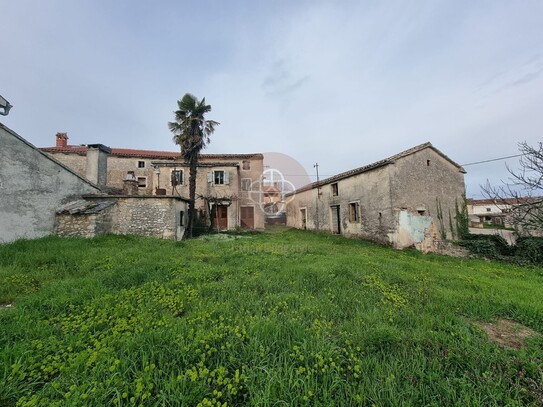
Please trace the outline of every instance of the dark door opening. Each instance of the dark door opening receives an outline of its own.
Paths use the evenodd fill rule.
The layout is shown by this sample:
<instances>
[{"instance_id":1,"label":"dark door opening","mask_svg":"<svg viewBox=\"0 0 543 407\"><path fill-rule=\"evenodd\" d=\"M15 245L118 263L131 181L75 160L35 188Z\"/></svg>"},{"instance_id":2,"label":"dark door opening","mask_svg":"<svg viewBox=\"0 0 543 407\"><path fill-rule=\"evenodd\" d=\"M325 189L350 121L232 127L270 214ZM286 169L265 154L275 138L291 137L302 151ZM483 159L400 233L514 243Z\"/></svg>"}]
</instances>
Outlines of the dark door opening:
<instances>
[{"instance_id":1,"label":"dark door opening","mask_svg":"<svg viewBox=\"0 0 543 407\"><path fill-rule=\"evenodd\" d=\"M244 228L250 229L254 229L254 207L241 207L240 219L241 227Z\"/></svg>"},{"instance_id":2,"label":"dark door opening","mask_svg":"<svg viewBox=\"0 0 543 407\"><path fill-rule=\"evenodd\" d=\"M340 222L341 221L340 216L340 206L338 205L334 205L336 206L331 206L331 222L332 232L336 234L340 234L341 233L341 229Z\"/></svg>"}]
</instances>

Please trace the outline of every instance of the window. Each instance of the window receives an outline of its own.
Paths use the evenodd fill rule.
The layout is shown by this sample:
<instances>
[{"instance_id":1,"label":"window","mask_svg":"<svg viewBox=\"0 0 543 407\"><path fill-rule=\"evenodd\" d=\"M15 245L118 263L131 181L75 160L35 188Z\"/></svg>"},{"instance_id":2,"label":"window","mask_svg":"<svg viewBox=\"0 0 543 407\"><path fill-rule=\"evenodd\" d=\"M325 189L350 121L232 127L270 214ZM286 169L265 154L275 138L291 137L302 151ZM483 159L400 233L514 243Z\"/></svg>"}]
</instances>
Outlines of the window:
<instances>
[{"instance_id":1,"label":"window","mask_svg":"<svg viewBox=\"0 0 543 407\"><path fill-rule=\"evenodd\" d=\"M354 203L349 203L349 221L352 222L358 222L359 220L359 203L357 202L352 202Z\"/></svg>"},{"instance_id":2,"label":"window","mask_svg":"<svg viewBox=\"0 0 543 407\"><path fill-rule=\"evenodd\" d=\"M215 171L209 171L207 174L207 181L209 184L220 185L225 185L229 184L229 172L227 171L221 170L217 170Z\"/></svg>"},{"instance_id":3,"label":"window","mask_svg":"<svg viewBox=\"0 0 543 407\"><path fill-rule=\"evenodd\" d=\"M173 170L171 173L171 182L172 186L181 185L182 185L184 181L184 177L183 170Z\"/></svg>"},{"instance_id":4,"label":"window","mask_svg":"<svg viewBox=\"0 0 543 407\"><path fill-rule=\"evenodd\" d=\"M184 211L180 211L180 226L184 226Z\"/></svg>"},{"instance_id":5,"label":"window","mask_svg":"<svg viewBox=\"0 0 543 407\"><path fill-rule=\"evenodd\" d=\"M242 178L241 181L241 190L244 191L250 191L251 189L252 179L250 178Z\"/></svg>"},{"instance_id":6,"label":"window","mask_svg":"<svg viewBox=\"0 0 543 407\"><path fill-rule=\"evenodd\" d=\"M491 212L491 208L486 208L487 213L488 212Z\"/></svg>"},{"instance_id":7,"label":"window","mask_svg":"<svg viewBox=\"0 0 543 407\"><path fill-rule=\"evenodd\" d=\"M338 183L333 183L332 185L331 183L332 195L332 196L336 196L340 195L338 193Z\"/></svg>"},{"instance_id":8,"label":"window","mask_svg":"<svg viewBox=\"0 0 543 407\"><path fill-rule=\"evenodd\" d=\"M430 160L426 160L426 164L428 168L430 165Z\"/></svg>"},{"instance_id":9,"label":"window","mask_svg":"<svg viewBox=\"0 0 543 407\"><path fill-rule=\"evenodd\" d=\"M146 177L138 177L137 179L138 183L138 187L141 188L146 188Z\"/></svg>"},{"instance_id":10,"label":"window","mask_svg":"<svg viewBox=\"0 0 543 407\"><path fill-rule=\"evenodd\" d=\"M219 185L221 185L225 183L224 176L224 171L214 171L214 184Z\"/></svg>"},{"instance_id":11,"label":"window","mask_svg":"<svg viewBox=\"0 0 543 407\"><path fill-rule=\"evenodd\" d=\"M145 168L145 161L138 161L138 168Z\"/></svg>"},{"instance_id":12,"label":"window","mask_svg":"<svg viewBox=\"0 0 543 407\"><path fill-rule=\"evenodd\" d=\"M250 160L243 160L242 165L242 169L245 170L250 170Z\"/></svg>"}]
</instances>

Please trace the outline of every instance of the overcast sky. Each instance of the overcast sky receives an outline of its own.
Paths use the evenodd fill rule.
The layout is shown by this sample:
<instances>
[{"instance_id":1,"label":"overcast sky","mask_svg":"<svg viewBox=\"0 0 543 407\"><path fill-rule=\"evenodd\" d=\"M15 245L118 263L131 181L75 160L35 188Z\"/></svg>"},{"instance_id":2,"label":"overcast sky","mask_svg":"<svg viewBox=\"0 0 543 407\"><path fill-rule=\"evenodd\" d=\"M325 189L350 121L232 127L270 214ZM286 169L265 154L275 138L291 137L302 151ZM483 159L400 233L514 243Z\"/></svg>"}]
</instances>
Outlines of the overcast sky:
<instances>
[{"instance_id":1,"label":"overcast sky","mask_svg":"<svg viewBox=\"0 0 543 407\"><path fill-rule=\"evenodd\" d=\"M208 117L220 122L206 153L282 152L298 160L311 176L316 162L322 177L371 163L427 141L461 164L514 155L521 140L533 144L543 140L543 1L460 1L376 1L253 1L0 0L0 93L15 107L0 121L37 146L52 146L56 132L68 132L71 144L100 143L115 147L177 151L167 126L176 108L176 101L189 91L214 107ZM506 178L505 161L515 168L518 158L465 168L468 197L480 195L479 187L487 178L496 183Z\"/></svg>"}]
</instances>

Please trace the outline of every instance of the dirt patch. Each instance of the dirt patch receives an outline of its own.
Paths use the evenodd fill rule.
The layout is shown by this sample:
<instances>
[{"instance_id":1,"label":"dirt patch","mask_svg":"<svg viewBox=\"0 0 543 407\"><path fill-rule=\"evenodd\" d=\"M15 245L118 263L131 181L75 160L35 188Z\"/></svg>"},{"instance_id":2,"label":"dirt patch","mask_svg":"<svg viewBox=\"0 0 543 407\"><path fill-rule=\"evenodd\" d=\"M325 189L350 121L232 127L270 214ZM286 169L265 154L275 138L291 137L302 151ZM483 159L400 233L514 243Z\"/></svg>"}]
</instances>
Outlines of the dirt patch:
<instances>
[{"instance_id":1,"label":"dirt patch","mask_svg":"<svg viewBox=\"0 0 543 407\"><path fill-rule=\"evenodd\" d=\"M475 322L475 324L486 332L490 340L496 343L500 346L509 348L518 349L524 346L527 338L538 336L539 333L523 325L509 320L501 319L493 323Z\"/></svg>"}]
</instances>

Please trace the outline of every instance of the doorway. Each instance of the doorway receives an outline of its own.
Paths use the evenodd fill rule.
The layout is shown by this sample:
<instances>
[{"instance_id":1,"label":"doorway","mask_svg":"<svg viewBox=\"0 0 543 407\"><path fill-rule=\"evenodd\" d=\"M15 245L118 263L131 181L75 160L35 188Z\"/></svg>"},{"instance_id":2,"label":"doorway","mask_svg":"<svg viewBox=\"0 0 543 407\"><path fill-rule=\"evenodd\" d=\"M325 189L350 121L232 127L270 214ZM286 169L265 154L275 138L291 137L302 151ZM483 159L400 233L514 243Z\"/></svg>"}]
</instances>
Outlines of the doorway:
<instances>
[{"instance_id":1,"label":"doorway","mask_svg":"<svg viewBox=\"0 0 543 407\"><path fill-rule=\"evenodd\" d=\"M224 230L228 228L228 206L224 205L214 205L213 209L214 213L214 217L213 222L214 228L220 230Z\"/></svg>"},{"instance_id":2,"label":"doorway","mask_svg":"<svg viewBox=\"0 0 543 407\"><path fill-rule=\"evenodd\" d=\"M340 206L338 205L333 205L335 206L331 206L331 224L332 232L335 234L339 234L341 233L341 229L340 222L341 221L340 216Z\"/></svg>"},{"instance_id":3,"label":"doorway","mask_svg":"<svg viewBox=\"0 0 543 407\"><path fill-rule=\"evenodd\" d=\"M250 229L254 229L254 207L243 207L243 205L240 209L240 219L241 227L243 228Z\"/></svg>"}]
</instances>

